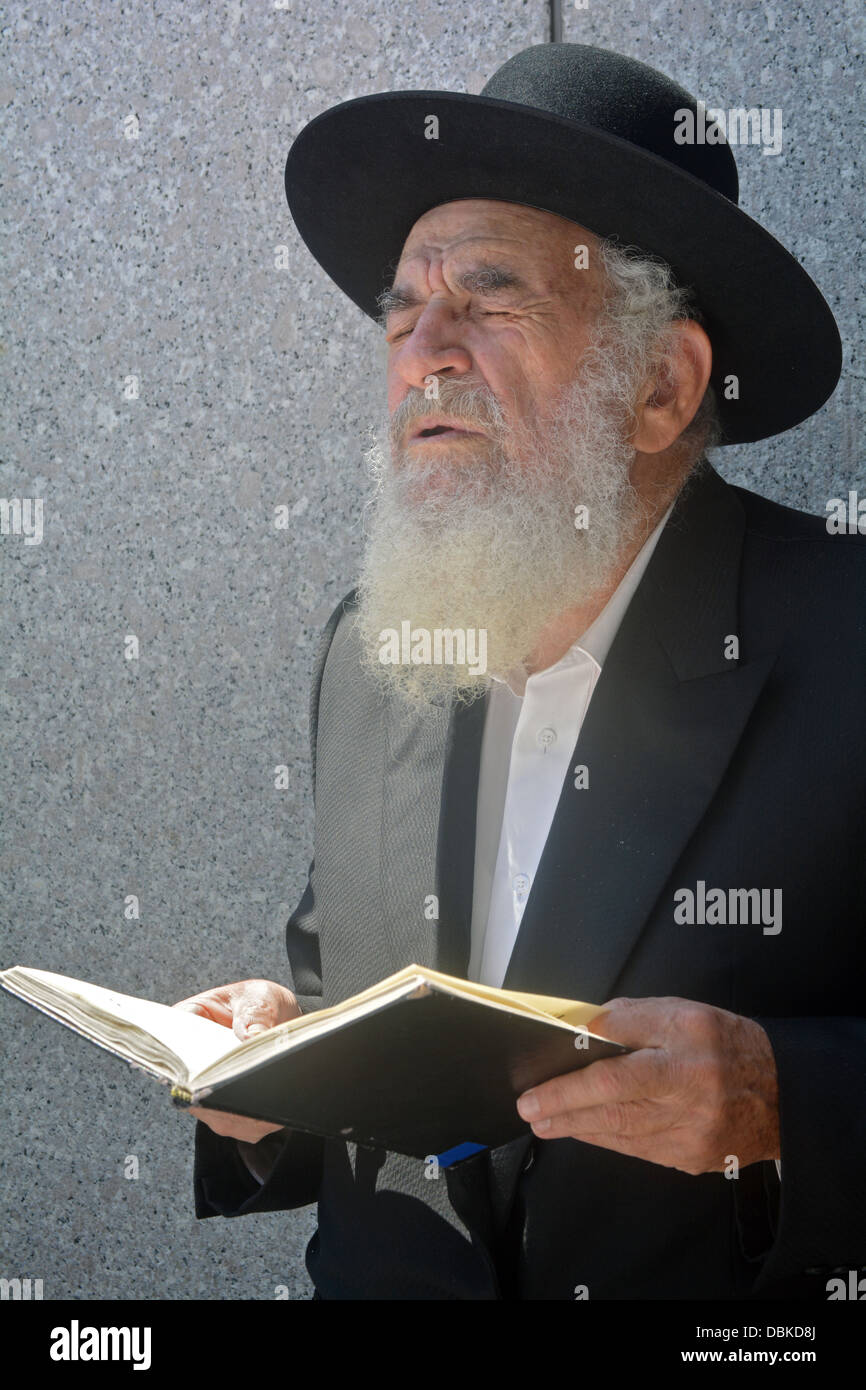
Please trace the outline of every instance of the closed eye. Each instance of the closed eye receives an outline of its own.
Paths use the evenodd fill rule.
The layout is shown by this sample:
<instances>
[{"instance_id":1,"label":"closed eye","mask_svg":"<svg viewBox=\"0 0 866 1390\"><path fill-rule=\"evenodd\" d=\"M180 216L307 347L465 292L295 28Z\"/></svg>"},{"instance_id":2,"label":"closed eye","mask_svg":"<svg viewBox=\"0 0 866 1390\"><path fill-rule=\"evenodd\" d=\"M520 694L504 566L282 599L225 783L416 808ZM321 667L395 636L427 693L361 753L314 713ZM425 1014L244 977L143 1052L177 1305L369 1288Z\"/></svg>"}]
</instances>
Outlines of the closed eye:
<instances>
[{"instance_id":1,"label":"closed eye","mask_svg":"<svg viewBox=\"0 0 866 1390\"><path fill-rule=\"evenodd\" d=\"M404 337L409 335L414 329L408 328L399 331L391 335L387 340L390 344ZM481 311L481 316L510 316L511 311Z\"/></svg>"}]
</instances>

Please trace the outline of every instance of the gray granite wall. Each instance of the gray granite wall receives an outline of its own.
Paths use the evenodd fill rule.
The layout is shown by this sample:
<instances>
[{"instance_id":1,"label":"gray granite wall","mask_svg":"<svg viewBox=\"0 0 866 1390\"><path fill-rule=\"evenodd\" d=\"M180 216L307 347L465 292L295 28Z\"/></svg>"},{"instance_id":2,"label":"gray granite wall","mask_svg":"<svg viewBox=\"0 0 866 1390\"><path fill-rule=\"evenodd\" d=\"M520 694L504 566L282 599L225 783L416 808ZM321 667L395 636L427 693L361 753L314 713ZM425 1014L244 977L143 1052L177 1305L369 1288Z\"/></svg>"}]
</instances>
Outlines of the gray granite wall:
<instances>
[{"instance_id":1,"label":"gray granite wall","mask_svg":"<svg viewBox=\"0 0 866 1390\"><path fill-rule=\"evenodd\" d=\"M282 171L291 138L320 110L349 97L398 87L476 90L508 55L549 37L549 8L540 0L504 0L481 9L449 3L267 4L13 3L2 35L6 213L1 496L44 499L42 543L1 535L4 783L0 965L21 963L75 975L166 1002L247 975L282 978L284 923L304 887L312 840L306 715L311 658L320 625L355 579L364 478L360 449L381 362L374 326L329 283L294 232L283 198ZM152 1083L4 995L2 1277L43 1278L46 1298L274 1298L277 1285L309 1297L302 1256L314 1211L197 1223L191 1195L191 1124ZM782 107L786 140L780 157L740 150L741 203L799 256L837 312L846 349L844 382L824 411L784 437L719 453L723 474L777 499L823 514L827 498L864 482L857 421L862 418L861 141L857 91L863 80L858 3L589 3L564 6L563 38L616 48L667 70L712 105ZM287 505L292 526L274 529L274 508ZM288 790L275 789L276 767L289 768ZM275 267L277 246L288 246L287 268Z\"/></svg>"}]
</instances>

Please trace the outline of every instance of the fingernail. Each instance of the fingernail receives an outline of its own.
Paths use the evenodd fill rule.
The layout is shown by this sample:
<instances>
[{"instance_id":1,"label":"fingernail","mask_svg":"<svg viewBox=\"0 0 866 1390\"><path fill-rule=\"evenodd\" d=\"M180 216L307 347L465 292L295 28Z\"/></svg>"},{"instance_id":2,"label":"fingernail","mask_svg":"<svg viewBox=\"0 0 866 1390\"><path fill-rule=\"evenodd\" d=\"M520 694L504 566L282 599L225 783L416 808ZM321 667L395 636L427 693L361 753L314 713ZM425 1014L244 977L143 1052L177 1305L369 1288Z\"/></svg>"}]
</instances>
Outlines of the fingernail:
<instances>
[{"instance_id":1,"label":"fingernail","mask_svg":"<svg viewBox=\"0 0 866 1390\"><path fill-rule=\"evenodd\" d=\"M538 1114L540 1107L538 1099L533 1091L528 1091L521 1096L517 1103L517 1107L522 1117L527 1120L531 1120L534 1116Z\"/></svg>"},{"instance_id":2,"label":"fingernail","mask_svg":"<svg viewBox=\"0 0 866 1390\"><path fill-rule=\"evenodd\" d=\"M265 1027L258 1023L253 1023L246 1025L246 1030L247 1036L249 1036L267 1031Z\"/></svg>"}]
</instances>

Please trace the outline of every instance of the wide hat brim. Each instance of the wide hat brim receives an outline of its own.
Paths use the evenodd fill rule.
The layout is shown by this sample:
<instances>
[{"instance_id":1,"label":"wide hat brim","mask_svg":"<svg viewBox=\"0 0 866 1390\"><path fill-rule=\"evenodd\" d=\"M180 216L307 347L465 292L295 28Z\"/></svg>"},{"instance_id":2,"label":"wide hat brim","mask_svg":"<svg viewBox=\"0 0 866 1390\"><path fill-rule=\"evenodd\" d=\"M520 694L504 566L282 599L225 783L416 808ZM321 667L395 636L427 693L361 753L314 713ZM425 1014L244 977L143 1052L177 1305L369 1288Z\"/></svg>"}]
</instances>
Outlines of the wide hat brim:
<instances>
[{"instance_id":1,"label":"wide hat brim","mask_svg":"<svg viewBox=\"0 0 866 1390\"><path fill-rule=\"evenodd\" d=\"M379 319L378 296L390 285L407 236L418 217L437 205L465 198L494 199L536 207L572 220L595 234L664 258L680 283L693 289L714 349L711 382L717 391L723 445L755 441L790 429L818 410L835 388L841 369L841 343L834 316L816 285L791 254L732 200L668 160L590 124L500 98L440 91L399 91L360 97L336 105L312 120L294 140L285 166L285 189L291 214L305 244L332 280L372 319ZM439 139L424 139L425 118L437 115Z\"/></svg>"}]
</instances>

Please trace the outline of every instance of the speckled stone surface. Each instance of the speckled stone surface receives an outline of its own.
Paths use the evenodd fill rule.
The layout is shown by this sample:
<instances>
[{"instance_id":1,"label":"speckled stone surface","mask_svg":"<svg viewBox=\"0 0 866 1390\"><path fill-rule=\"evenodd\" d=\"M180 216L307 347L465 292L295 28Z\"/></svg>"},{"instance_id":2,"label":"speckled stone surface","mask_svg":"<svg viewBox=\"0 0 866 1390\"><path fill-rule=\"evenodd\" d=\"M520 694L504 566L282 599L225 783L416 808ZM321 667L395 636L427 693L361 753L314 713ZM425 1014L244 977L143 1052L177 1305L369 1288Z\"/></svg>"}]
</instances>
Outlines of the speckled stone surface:
<instances>
[{"instance_id":1,"label":"speckled stone surface","mask_svg":"<svg viewBox=\"0 0 866 1390\"><path fill-rule=\"evenodd\" d=\"M440 2L300 5L51 3L9 6L3 34L7 234L0 496L44 499L42 543L0 535L5 800L0 858L2 962L52 969L166 1002L244 976L284 977L283 924L302 893L313 841L306 724L310 667L318 631L356 575L365 484L361 453L383 362L375 327L329 283L294 232L283 198L282 169L292 136L322 109L352 96L401 87L476 91L508 55L549 37L547 4L504 0L482 11ZM196 1222L192 1199L192 1125L154 1084L4 994L2 1277L43 1278L45 1298L273 1299L278 1285L309 1298L303 1253L314 1211ZM819 415L778 439L717 454L722 474L779 500L823 514L827 498L861 482L862 338L859 102L857 5L588 3L564 8L564 38L616 48L669 71L710 105L782 107L784 154L738 151L742 205L785 243L815 277L839 318L845 349L843 386ZM288 767L288 790L274 788L277 767ZM137 1156L139 1178L124 1177L127 1155ZM274 528L278 506L288 508L289 528ZM138 919L124 915L130 895L138 897Z\"/></svg>"}]
</instances>

